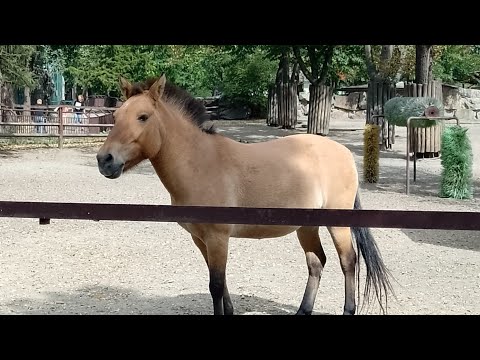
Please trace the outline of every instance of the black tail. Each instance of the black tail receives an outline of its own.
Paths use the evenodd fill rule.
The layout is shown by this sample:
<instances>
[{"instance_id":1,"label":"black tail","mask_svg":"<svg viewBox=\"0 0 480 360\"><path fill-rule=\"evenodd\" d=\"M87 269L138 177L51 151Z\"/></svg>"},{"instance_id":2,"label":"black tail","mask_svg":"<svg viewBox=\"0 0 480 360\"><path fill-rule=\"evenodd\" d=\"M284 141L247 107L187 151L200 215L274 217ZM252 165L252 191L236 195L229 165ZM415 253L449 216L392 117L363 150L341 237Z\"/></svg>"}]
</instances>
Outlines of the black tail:
<instances>
[{"instance_id":1,"label":"black tail","mask_svg":"<svg viewBox=\"0 0 480 360\"><path fill-rule=\"evenodd\" d=\"M352 227L352 233L355 238L357 247L357 255L358 259L356 267L358 288L359 288L360 268L360 253L364 260L366 265L366 279L364 293L364 301L362 306L369 303L371 298L371 286L373 285L375 291L375 295L384 314L388 304L388 294L389 290L394 296L394 293L390 281L391 274L384 264L378 247L369 228L361 227ZM354 202L354 209L361 209L361 205L358 190ZM384 308L382 298L386 299Z\"/></svg>"}]
</instances>

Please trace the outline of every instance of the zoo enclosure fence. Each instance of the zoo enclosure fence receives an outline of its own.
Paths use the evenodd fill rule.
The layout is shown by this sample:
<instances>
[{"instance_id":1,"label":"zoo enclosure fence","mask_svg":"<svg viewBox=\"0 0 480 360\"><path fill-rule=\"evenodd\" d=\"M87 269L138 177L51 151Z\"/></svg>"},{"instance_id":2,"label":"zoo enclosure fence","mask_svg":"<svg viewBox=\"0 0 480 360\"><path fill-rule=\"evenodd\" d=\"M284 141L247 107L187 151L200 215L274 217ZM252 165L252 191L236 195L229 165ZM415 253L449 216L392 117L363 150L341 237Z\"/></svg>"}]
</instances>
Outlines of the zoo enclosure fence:
<instances>
[{"instance_id":1,"label":"zoo enclosure fence","mask_svg":"<svg viewBox=\"0 0 480 360\"><path fill-rule=\"evenodd\" d=\"M72 105L46 106L35 106L33 105L28 108L21 106L16 106L12 108L0 105L0 138L58 138L58 144L59 148L63 147L64 138L85 137L106 137L110 128L114 126L113 112L118 108L116 107L81 106L82 112L77 116Z\"/></svg>"}]
</instances>

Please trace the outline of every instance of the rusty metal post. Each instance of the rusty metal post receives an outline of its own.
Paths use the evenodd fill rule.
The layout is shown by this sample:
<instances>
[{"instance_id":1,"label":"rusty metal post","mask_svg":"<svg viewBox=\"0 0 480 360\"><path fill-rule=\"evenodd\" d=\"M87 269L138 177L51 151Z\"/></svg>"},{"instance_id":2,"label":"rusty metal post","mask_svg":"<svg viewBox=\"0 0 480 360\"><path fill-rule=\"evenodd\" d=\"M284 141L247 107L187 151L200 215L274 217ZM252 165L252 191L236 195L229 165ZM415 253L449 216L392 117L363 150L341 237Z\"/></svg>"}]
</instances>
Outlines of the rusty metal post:
<instances>
[{"instance_id":1,"label":"rusty metal post","mask_svg":"<svg viewBox=\"0 0 480 360\"><path fill-rule=\"evenodd\" d=\"M63 135L64 131L63 116L63 111L62 106L59 106L58 111L58 117L59 121L58 134L59 138L58 143L58 147L61 149L63 149Z\"/></svg>"},{"instance_id":2,"label":"rusty metal post","mask_svg":"<svg viewBox=\"0 0 480 360\"><path fill-rule=\"evenodd\" d=\"M411 118L407 118L407 122L406 131L407 129L406 136L406 140L407 138L406 145L406 193L408 196L410 192L409 186L410 180L410 174L409 170L410 162L410 157L409 153L410 147L410 122Z\"/></svg>"},{"instance_id":3,"label":"rusty metal post","mask_svg":"<svg viewBox=\"0 0 480 360\"><path fill-rule=\"evenodd\" d=\"M413 136L413 181L416 182L416 171L417 159L416 150L417 140L417 136Z\"/></svg>"}]
</instances>

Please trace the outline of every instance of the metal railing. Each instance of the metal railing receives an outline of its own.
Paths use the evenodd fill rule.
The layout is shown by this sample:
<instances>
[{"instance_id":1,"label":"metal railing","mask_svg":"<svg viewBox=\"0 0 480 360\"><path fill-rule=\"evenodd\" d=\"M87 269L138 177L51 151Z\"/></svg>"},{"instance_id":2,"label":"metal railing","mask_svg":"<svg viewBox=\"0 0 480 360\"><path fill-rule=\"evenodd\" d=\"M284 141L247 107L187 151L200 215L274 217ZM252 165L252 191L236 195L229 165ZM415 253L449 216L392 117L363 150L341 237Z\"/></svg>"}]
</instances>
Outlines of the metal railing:
<instances>
[{"instance_id":1,"label":"metal railing","mask_svg":"<svg viewBox=\"0 0 480 360\"><path fill-rule=\"evenodd\" d=\"M261 208L159 205L125 204L41 202L0 201L0 217L33 218L38 218L41 224L49 224L51 219L69 219L103 221L107 220L122 221L179 222L190 223L210 223L307 226L345 226L391 228L458 230L480 230L480 212L440 211L384 210L370 210L279 208Z\"/></svg>"}]
</instances>

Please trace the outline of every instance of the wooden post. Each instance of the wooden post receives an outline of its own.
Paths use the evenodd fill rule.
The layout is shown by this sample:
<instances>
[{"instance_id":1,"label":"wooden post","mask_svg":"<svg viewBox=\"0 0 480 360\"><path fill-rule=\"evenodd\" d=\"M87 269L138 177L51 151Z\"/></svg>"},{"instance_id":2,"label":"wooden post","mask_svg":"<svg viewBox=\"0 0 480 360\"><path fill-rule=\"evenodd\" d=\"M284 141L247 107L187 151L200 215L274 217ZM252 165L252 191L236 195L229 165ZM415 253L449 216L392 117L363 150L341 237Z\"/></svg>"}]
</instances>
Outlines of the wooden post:
<instances>
[{"instance_id":1,"label":"wooden post","mask_svg":"<svg viewBox=\"0 0 480 360\"><path fill-rule=\"evenodd\" d=\"M330 119L331 113L331 107L333 96L333 87L328 86L321 84L312 85L309 88L310 95L309 100L309 107L307 127L307 133L326 136L329 132Z\"/></svg>"},{"instance_id":2,"label":"wooden post","mask_svg":"<svg viewBox=\"0 0 480 360\"><path fill-rule=\"evenodd\" d=\"M279 122L278 117L278 95L276 89L276 85L274 84L269 87L268 94L267 120L267 125L272 126L277 126Z\"/></svg>"},{"instance_id":3,"label":"wooden post","mask_svg":"<svg viewBox=\"0 0 480 360\"><path fill-rule=\"evenodd\" d=\"M372 117L375 115L383 115L383 108L385 103L390 99L396 96L395 85L389 82L378 81L376 80L372 80L368 82L367 97L367 116L366 123L379 125L381 128L381 137L379 137L380 145L383 150L391 148L394 143L395 129L394 125L390 125L386 119L382 116L376 117Z\"/></svg>"},{"instance_id":4,"label":"wooden post","mask_svg":"<svg viewBox=\"0 0 480 360\"><path fill-rule=\"evenodd\" d=\"M63 149L63 135L64 131L63 116L62 106L59 106L58 111L59 126L58 133L59 138L58 143L58 147L61 149Z\"/></svg>"},{"instance_id":5,"label":"wooden post","mask_svg":"<svg viewBox=\"0 0 480 360\"><path fill-rule=\"evenodd\" d=\"M278 125L284 128L290 129L294 128L297 121L297 99L296 84L292 82L283 83L283 82L278 85L277 89L278 109Z\"/></svg>"},{"instance_id":6,"label":"wooden post","mask_svg":"<svg viewBox=\"0 0 480 360\"><path fill-rule=\"evenodd\" d=\"M52 219L46 218L39 218L39 224L42 225L46 225L50 224L50 220Z\"/></svg>"}]
</instances>

